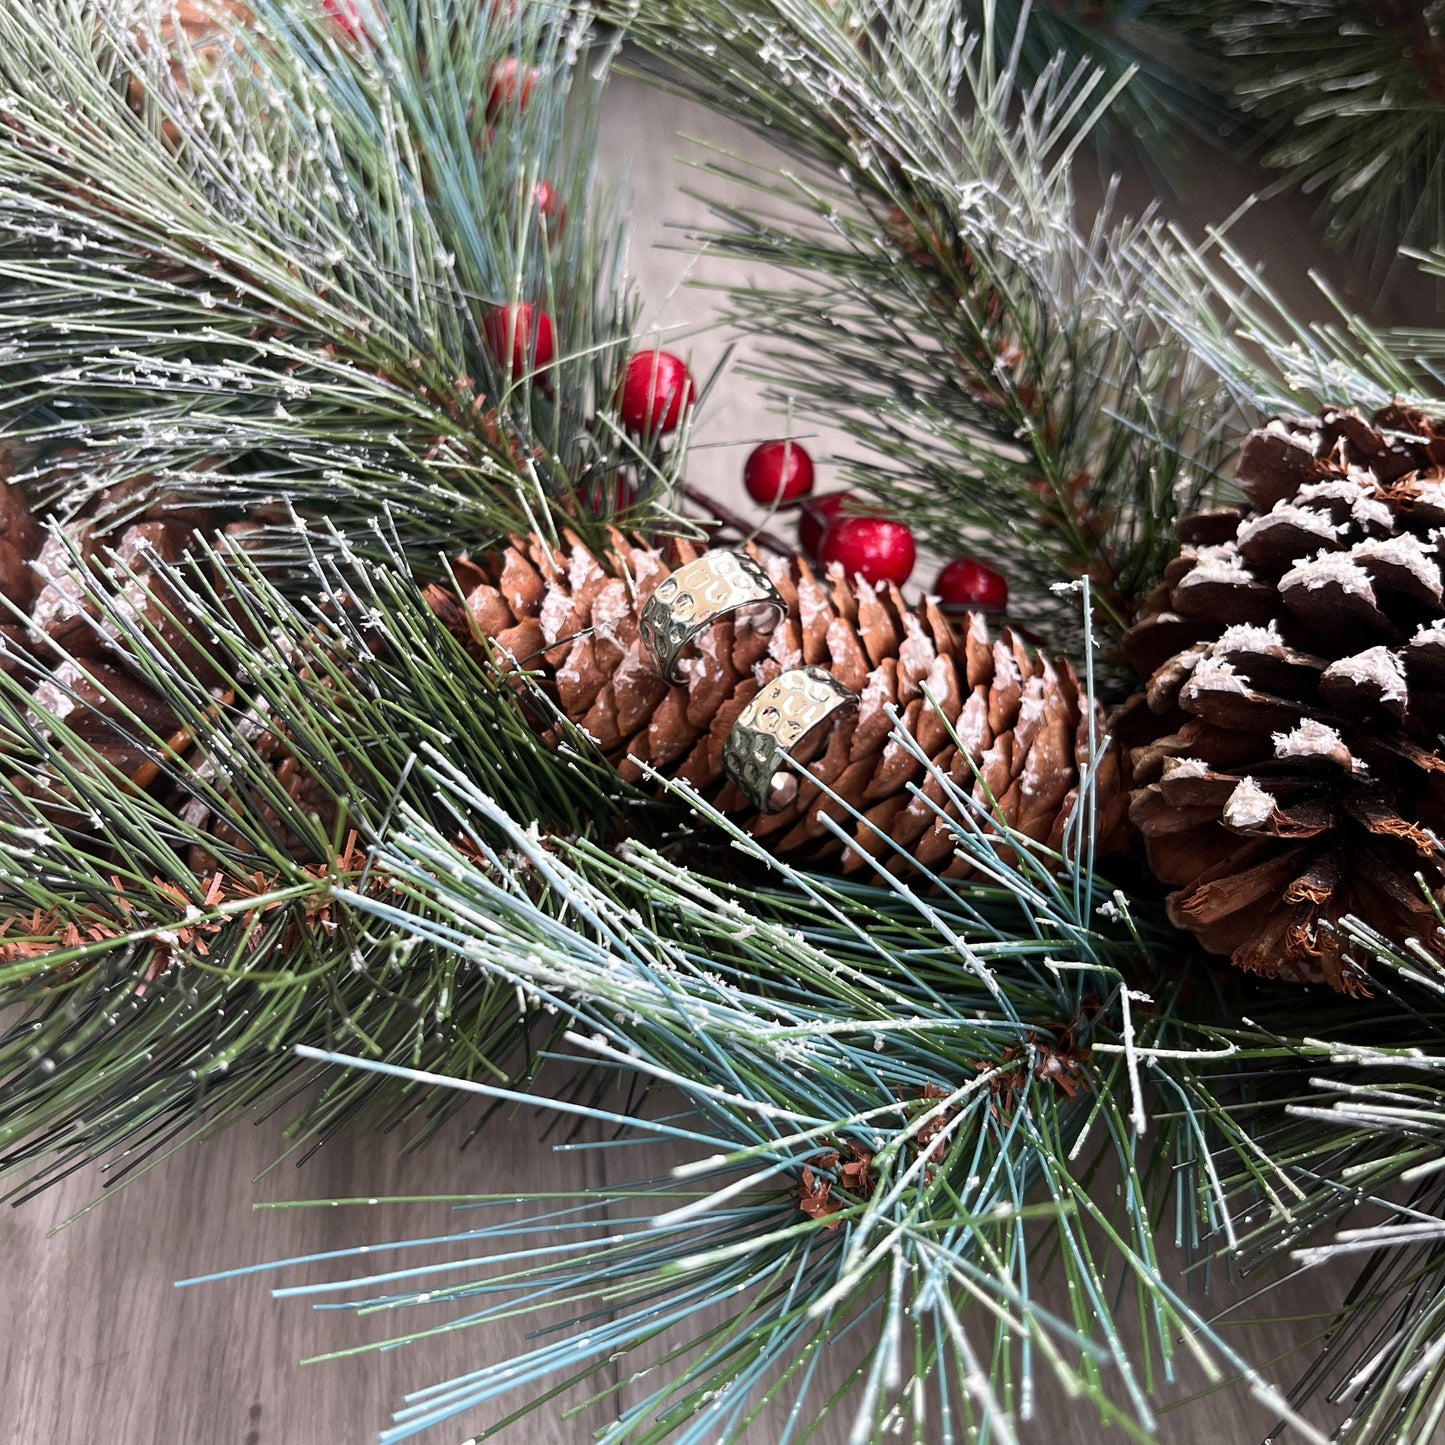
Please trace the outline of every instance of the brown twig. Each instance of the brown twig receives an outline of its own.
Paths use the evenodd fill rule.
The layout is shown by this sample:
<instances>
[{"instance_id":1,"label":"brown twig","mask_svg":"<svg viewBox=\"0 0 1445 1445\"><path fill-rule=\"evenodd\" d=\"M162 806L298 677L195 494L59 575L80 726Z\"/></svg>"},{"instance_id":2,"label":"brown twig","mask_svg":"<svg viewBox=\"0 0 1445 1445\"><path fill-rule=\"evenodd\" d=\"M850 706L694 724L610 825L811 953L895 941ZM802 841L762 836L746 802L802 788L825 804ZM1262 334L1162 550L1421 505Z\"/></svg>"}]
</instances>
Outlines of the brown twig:
<instances>
[{"instance_id":1,"label":"brown twig","mask_svg":"<svg viewBox=\"0 0 1445 1445\"><path fill-rule=\"evenodd\" d=\"M718 521L778 555L791 558L799 550L767 530L750 528L744 519L710 497L692 484L683 483L683 491L688 500L705 510Z\"/></svg>"}]
</instances>

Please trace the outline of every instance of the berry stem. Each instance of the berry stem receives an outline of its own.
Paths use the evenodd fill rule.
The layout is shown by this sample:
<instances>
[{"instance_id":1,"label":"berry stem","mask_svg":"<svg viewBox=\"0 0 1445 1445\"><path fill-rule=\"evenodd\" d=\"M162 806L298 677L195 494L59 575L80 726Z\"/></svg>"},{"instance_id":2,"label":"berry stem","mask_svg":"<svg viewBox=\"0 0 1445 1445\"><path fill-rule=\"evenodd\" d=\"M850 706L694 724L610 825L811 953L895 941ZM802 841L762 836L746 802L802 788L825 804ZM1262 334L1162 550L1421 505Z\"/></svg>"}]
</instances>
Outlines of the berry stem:
<instances>
[{"instance_id":1,"label":"berry stem","mask_svg":"<svg viewBox=\"0 0 1445 1445\"><path fill-rule=\"evenodd\" d=\"M765 529L750 527L744 519L690 483L684 483L682 489L687 499L711 515L714 519L779 556L792 557L798 549Z\"/></svg>"}]
</instances>

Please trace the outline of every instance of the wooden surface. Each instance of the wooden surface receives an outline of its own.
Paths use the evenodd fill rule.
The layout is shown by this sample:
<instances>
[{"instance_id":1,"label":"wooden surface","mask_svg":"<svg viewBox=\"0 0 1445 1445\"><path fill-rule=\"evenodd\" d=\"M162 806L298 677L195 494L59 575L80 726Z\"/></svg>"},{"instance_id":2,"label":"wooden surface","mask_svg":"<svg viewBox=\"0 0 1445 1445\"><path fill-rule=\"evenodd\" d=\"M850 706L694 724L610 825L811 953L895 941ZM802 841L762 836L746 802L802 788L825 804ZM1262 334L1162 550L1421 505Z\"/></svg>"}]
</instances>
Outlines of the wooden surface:
<instances>
[{"instance_id":1,"label":"wooden surface","mask_svg":"<svg viewBox=\"0 0 1445 1445\"><path fill-rule=\"evenodd\" d=\"M523 1348L521 1327L459 1332L427 1346L299 1368L301 1357L382 1336L389 1323L311 1312L300 1302L274 1303L266 1278L178 1291L172 1281L199 1273L313 1251L464 1228L441 1204L253 1213L255 1202L311 1198L573 1189L602 1181L604 1168L635 1172L635 1156L611 1165L602 1152L558 1153L538 1141L546 1120L529 1113L492 1121L483 1137L461 1152L462 1129L454 1128L419 1155L402 1155L396 1139L356 1134L328 1147L301 1170L286 1162L258 1179L280 1152L275 1123L236 1127L218 1141L187 1149L51 1237L50 1231L100 1193L98 1177L83 1174L8 1215L0 1240L1 1445L358 1445L373 1440L404 1392ZM631 162L637 242L634 267L648 301L648 323L685 329L708 319L710 296L678 285L686 258L657 246L666 223L697 224L703 210L680 194L679 130L756 152L744 134L674 100L619 82L612 95L603 142L604 167L615 172ZM774 432L751 387L730 381L720 386L701 430L692 478L724 495L733 491L747 440ZM1172 1445L1232 1445L1259 1440L1272 1422L1237 1389L1169 1414L1160 1438ZM1282 283L1316 257L1307 210L1274 204L1240 228L1243 239L1277 259L1269 273ZM1217 217L1249 190L1250 178L1206 157L1190 171L1199 190L1182 204L1187 215ZM1026 1440L1082 1445L1102 1435L1086 1414L1046 1393ZM565 1421L547 1410L505 1436L517 1442L584 1442L609 1416L600 1403ZM1342 1280L1319 1272L1281 1300L1252 1306L1247 1314L1295 1315L1321 1310L1339 1295ZM1239 1342L1266 1359L1308 1330L1276 1324ZM456 1445L489 1419L472 1417L428 1435L430 1445ZM682 343L703 371L722 353L723 337L706 336ZM779 1438L781 1420L762 1420L751 1437L764 1445ZM842 1428L817 1436L818 1445L842 1445ZM1326 267L1347 286L1349 273L1335 258ZM1133 176L1130 197L1144 197L1146 183Z\"/></svg>"}]
</instances>

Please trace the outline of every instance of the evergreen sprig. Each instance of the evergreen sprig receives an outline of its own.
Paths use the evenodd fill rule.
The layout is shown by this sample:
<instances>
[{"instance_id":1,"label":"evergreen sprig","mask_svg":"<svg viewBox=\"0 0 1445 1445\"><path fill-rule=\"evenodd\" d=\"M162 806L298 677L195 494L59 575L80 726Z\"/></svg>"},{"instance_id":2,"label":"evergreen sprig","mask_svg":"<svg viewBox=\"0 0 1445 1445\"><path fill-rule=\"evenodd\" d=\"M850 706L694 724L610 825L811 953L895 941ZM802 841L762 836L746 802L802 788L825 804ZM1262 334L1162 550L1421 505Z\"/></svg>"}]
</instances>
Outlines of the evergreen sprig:
<instances>
[{"instance_id":1,"label":"evergreen sprig","mask_svg":"<svg viewBox=\"0 0 1445 1445\"><path fill-rule=\"evenodd\" d=\"M381 1438L389 1445L525 1388L537 1405L663 1337L662 1374L601 1436L608 1441L734 1441L770 1402L787 1404L788 1440L841 1411L852 1441L883 1439L892 1427L946 1441L982 1433L1008 1441L1031 1416L1035 1373L1050 1374L1131 1439L1153 1439L1156 1399L1184 1347L1215 1380L1236 1372L1312 1440L1322 1440L1165 1279L1156 1252L1161 1221L1180 1217L1194 1246L1242 1229L1215 1172L1231 1082L1281 1055L1274 1039L1180 1024L1168 996L1147 993L1158 940L1076 862L1063 873L1027 839L1009 836L1019 860L1004 866L965 803L957 846L994 874L992 885L891 888L795 872L686 794L699 822L728 831L761 882L733 884L683 868L660 851L527 836L458 769L434 757L427 774L454 814L446 829L409 815L377 857L409 895L405 905L367 895L349 901L385 929L417 937L520 991L531 1009L567 1019L565 1058L665 1086L687 1106L652 1122L609 1107L558 1104L564 1112L697 1151L671 1178L542 1202L520 1221L465 1230L466 1253L448 1263L281 1289L282 1297L322 1298L368 1314L481 1299L458 1319L409 1327L386 1344L517 1313L538 1315L542 1341L531 1351L415 1392ZM866 1329L865 1359L834 1396L819 1396L814 1374L823 1344ZM1146 1336L1137 1356L1125 1342L1115 1301L1136 1295ZM311 1050L305 1056L442 1086L452 1081ZM1265 1187L1289 1194L1293 1183L1237 1136ZM1066 1283L1064 1308L1038 1293L1048 1259ZM480 1079L456 1088L505 1101L514 1091ZM1118 1168L1117 1194L1093 1185L1103 1162ZM701 1314L725 1300L724 1319Z\"/></svg>"},{"instance_id":2,"label":"evergreen sprig","mask_svg":"<svg viewBox=\"0 0 1445 1445\"><path fill-rule=\"evenodd\" d=\"M1321 199L1320 216L1329 242L1354 245L1362 262L1380 273L1392 269L1401 246L1430 246L1445 240L1445 8L1434 0L1274 0L1264 3L1214 5L1214 25L1233 98L1259 128L1263 163L1281 170L1287 183Z\"/></svg>"},{"instance_id":3,"label":"evergreen sprig","mask_svg":"<svg viewBox=\"0 0 1445 1445\"><path fill-rule=\"evenodd\" d=\"M586 537L616 508L616 473L630 463L648 482L638 516L670 480L608 420L612 384L634 311L620 273L621 227L604 198L591 194L590 144L598 81L586 68L586 28L533 5L507 20L495 6L364 5L364 37L352 39L318 7L262 0L246 22L220 14L223 41L193 53L160 24L96 0L44 0L0 15L0 70L8 138L0 150L0 341L8 357L0 413L7 437L30 448L37 495L59 512L136 511L154 500L238 508L289 500L358 530L389 507L394 536L421 565L435 566L438 551L489 546L510 532L553 531L560 515ZM531 302L554 317L559 354L542 377L515 377L487 328L500 306ZM519 106L493 80L505 61L545 77ZM555 192L546 208L533 200L541 181Z\"/></svg>"},{"instance_id":4,"label":"evergreen sprig","mask_svg":"<svg viewBox=\"0 0 1445 1445\"><path fill-rule=\"evenodd\" d=\"M1108 153L1133 153L1167 175L1174 173L1185 138L1216 139L1228 120L1215 42L1209 33L1208 11L1202 6L1145 0L1073 0L1037 6L1013 1L959 0L958 15L973 33L983 33L986 20L995 45L994 65L1002 68L1015 52L1020 83L1026 90L1065 57L1065 64L1099 74L1107 88L1122 83L1113 106L1100 120L1096 135Z\"/></svg>"},{"instance_id":5,"label":"evergreen sprig","mask_svg":"<svg viewBox=\"0 0 1445 1445\"><path fill-rule=\"evenodd\" d=\"M509 814L575 837L607 832L624 813L627 793L584 744L544 747L504 681L480 672L432 615L391 542L377 531L375 550L394 549L391 566L342 561L351 543L335 533L316 537L312 598L297 602L239 549L200 546L183 564L152 563L176 611L164 619L129 606L131 574L114 564L83 574L96 631L106 630L190 734L184 744L156 736L99 673L100 698L33 663L48 686L34 696L26 667L0 677L6 771L0 783L0 890L8 918L0 939L0 995L11 1008L0 1043L0 1168L43 1184L85 1159L110 1158L121 1176L155 1160L177 1138L214 1129L272 1097L293 1071L292 1044L358 1045L370 1056L510 1079L527 1042L509 990L402 935L369 935L332 893L339 887L392 887L366 856L394 809L408 802L434 816L435 800L415 761L424 747L441 748ZM296 1138L324 1138L371 1101L377 1090L334 1082L297 1116ZM157 782L142 792L103 749L123 739L163 758ZM209 659L204 681L176 664L176 618ZM429 1107L413 1090L391 1099L397 1119Z\"/></svg>"},{"instance_id":6,"label":"evergreen sprig","mask_svg":"<svg viewBox=\"0 0 1445 1445\"><path fill-rule=\"evenodd\" d=\"M1029 26L1011 37L994 5L977 33L951 24L953 5L927 0L858 5L779 0L766 4L641 4L628 13L629 32L698 95L791 152L796 161L765 168L720 156L707 168L753 190L746 207L716 207L720 225L701 239L713 253L779 268L787 283L732 285L726 297L731 319L765 339L759 369L777 395L849 435L848 482L902 514L942 556L978 550L1005 556L1015 610L1077 650L1076 613L1051 590L1059 582L1090 575L1099 615L1116 630L1168 560L1174 518L1208 489L1238 422L1214 375L1151 313L1149 275L1170 246L1155 220L1128 221L1110 203L1086 226L1077 217L1070 162L1115 96L1096 71L1055 60L1029 88L1017 83Z\"/></svg>"},{"instance_id":7,"label":"evergreen sprig","mask_svg":"<svg viewBox=\"0 0 1445 1445\"><path fill-rule=\"evenodd\" d=\"M507 826L500 810L439 758L428 767L454 818L446 833L410 818L381 854L411 899L354 899L359 910L460 956L519 990L535 1012L567 1019L565 1064L594 1063L684 1099L655 1123L613 1106L562 1102L562 1115L697 1152L668 1177L533 1202L533 1213L456 1235L473 1247L452 1263L277 1290L372 1316L420 1306L447 1316L386 1335L383 1346L521 1313L538 1316L539 1346L413 1393L383 1438L389 1445L522 1389L541 1392L479 1434L483 1439L622 1358L657 1386L621 1409L605 1440L738 1440L765 1408L785 1409L790 1431L839 1410L850 1440L886 1439L889 1427L1016 1437L1043 1371L1130 1438L1160 1439L1154 1405L1174 1378L1181 1330L1209 1380L1241 1379L1299 1440L1324 1440L1297 1412L1321 1390L1348 1410L1331 1440L1358 1445L1430 1441L1445 1407L1445 1374L1433 1332L1445 1299L1439 1232L1441 987L1432 973L1372 940L1380 995L1343 1011L1290 990L1211 981L1075 863L1061 880L1024 838L1016 867L1001 867L966 809L957 845L996 872L991 886L884 887L796 872L735 833L761 880L741 885L701 875L652 850L512 837L547 886L529 889L498 855L456 840ZM1287 1263L1370 1256L1316 1362L1303 1367L1289 1400L1228 1342L1233 1305L1220 1316L1164 1272L1156 1242L1169 1226L1197 1272L1216 1257L1252 1275ZM852 1329L867 1330L866 1360L835 1395L815 1399L818 1351ZM445 1088L453 1081L330 1053L324 1060ZM1145 1335L1134 1353L1117 1300L1138 1297ZM455 1087L499 1101L522 1097L484 1079ZM366 1259L436 1241L365 1246ZM495 1302L457 1316L447 1307L478 1298ZM517 1235L537 1240L512 1260ZM476 1208L516 1201L478 1195Z\"/></svg>"},{"instance_id":8,"label":"evergreen sprig","mask_svg":"<svg viewBox=\"0 0 1445 1445\"><path fill-rule=\"evenodd\" d=\"M627 803L614 778L594 793L585 764L544 745L510 698L468 664L422 603L410 569L445 576L445 559L520 532L598 538L624 498L621 471L644 482L632 515L668 523L669 462L629 441L610 414L612 380L634 309L620 274L621 226L591 179L592 114L606 59L590 54L586 25L535 7L362 4L357 33L313 5L277 0L214 9L214 26L196 41L169 6L41 0L0 14L0 346L0 436L41 517L70 529L57 559L109 662L143 683L182 732L160 737L114 682L52 645L9 650L0 688L3 739L0 998L8 1010L0 1052L0 1166L40 1184L93 1157L131 1173L192 1132L211 1130L300 1086L290 1044L363 1039L377 1055L465 1071L528 1067L511 998L423 952L360 945L330 886L368 873L364 853L402 795L419 739L450 740L517 814L568 830L602 825ZM201 521L192 561L177 569L150 555L137 575L91 542L143 512ZM541 304L555 317L560 355L545 377L513 377L487 321L511 300ZM326 1136L377 1092L330 1087L297 1119L297 1137ZM525 106L497 103L493 68L509 61L538 74ZM113 761L119 752L163 762L145 786ZM206 538L240 517L250 524L244 550ZM420 1119L429 1105L406 1091L389 1106Z\"/></svg>"},{"instance_id":9,"label":"evergreen sprig","mask_svg":"<svg viewBox=\"0 0 1445 1445\"><path fill-rule=\"evenodd\" d=\"M1220 379L1243 413L1306 416L1349 405L1368 413L1394 403L1433 417L1445 415L1445 328L1430 324L1428 316L1412 326L1379 326L1355 311L1318 275L1313 277L1326 319L1306 321L1295 315L1233 242L1226 226L1202 242L1172 229L1173 245L1153 273L1151 310L1160 324L1173 330ZM1423 278L1445 276L1445 250L1436 249L1409 257Z\"/></svg>"},{"instance_id":10,"label":"evergreen sprig","mask_svg":"<svg viewBox=\"0 0 1445 1445\"><path fill-rule=\"evenodd\" d=\"M1287 1209L1261 1211L1239 1240L1232 1258L1249 1275L1267 1279L1332 1262L1356 1266L1357 1275L1313 1358L1298 1370L1290 1397L1298 1404L1322 1395L1345 1411L1335 1438L1350 1445L1432 1441L1445 1417L1445 1362L1438 1344L1440 1320L1445 1313L1445 1257L1440 1248L1445 1199L1442 1187L1445 1051L1445 995L1436 968L1423 956L1408 956L1359 928L1356 943L1372 961L1378 996L1334 1025L1326 1049L1296 1095L1254 1121L1258 1148L1272 1159L1290 1159L1295 1188ZM1288 1014L1268 1005L1256 1018L1258 1027L1283 1039L1298 1031ZM1235 1169L1224 1182L1231 1195L1251 1194L1254 1182ZM1301 1059L1320 1049L1325 1040L1304 1038Z\"/></svg>"}]
</instances>

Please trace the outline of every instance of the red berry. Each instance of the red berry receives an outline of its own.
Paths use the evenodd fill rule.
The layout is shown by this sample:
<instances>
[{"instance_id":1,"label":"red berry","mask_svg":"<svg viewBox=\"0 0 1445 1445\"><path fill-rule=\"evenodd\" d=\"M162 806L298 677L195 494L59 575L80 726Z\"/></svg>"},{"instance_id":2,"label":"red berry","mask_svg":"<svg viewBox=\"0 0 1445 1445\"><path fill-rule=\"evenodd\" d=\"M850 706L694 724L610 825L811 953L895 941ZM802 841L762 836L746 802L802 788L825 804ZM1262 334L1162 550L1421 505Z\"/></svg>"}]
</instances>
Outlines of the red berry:
<instances>
[{"instance_id":1,"label":"red berry","mask_svg":"<svg viewBox=\"0 0 1445 1445\"><path fill-rule=\"evenodd\" d=\"M620 393L620 414L624 425L633 432L645 435L664 434L675 430L696 396L695 384L682 359L669 352L657 350L634 354L627 363Z\"/></svg>"},{"instance_id":2,"label":"red berry","mask_svg":"<svg viewBox=\"0 0 1445 1445\"><path fill-rule=\"evenodd\" d=\"M760 506L787 506L795 504L812 492L814 481L814 468L810 455L801 445L790 440L775 440L763 443L754 449L747 459L744 469L744 483L750 497Z\"/></svg>"},{"instance_id":3,"label":"red berry","mask_svg":"<svg viewBox=\"0 0 1445 1445\"><path fill-rule=\"evenodd\" d=\"M485 317L484 328L489 347L499 362L506 363L509 356L512 379L516 380L532 371L546 368L555 357L555 339L553 321L547 313L523 301L493 308Z\"/></svg>"},{"instance_id":4,"label":"red berry","mask_svg":"<svg viewBox=\"0 0 1445 1445\"><path fill-rule=\"evenodd\" d=\"M526 109L539 78L539 72L535 67L523 66L517 58L510 57L494 65L491 70L486 114L490 120L498 120L507 109Z\"/></svg>"},{"instance_id":5,"label":"red berry","mask_svg":"<svg viewBox=\"0 0 1445 1445\"><path fill-rule=\"evenodd\" d=\"M843 504L853 499L853 493L840 491L809 499L803 503L799 513L798 532L800 549L816 562L825 535L836 519Z\"/></svg>"},{"instance_id":6,"label":"red berry","mask_svg":"<svg viewBox=\"0 0 1445 1445\"><path fill-rule=\"evenodd\" d=\"M322 0L322 10L331 22L353 43L360 43L368 37L357 0Z\"/></svg>"},{"instance_id":7,"label":"red berry","mask_svg":"<svg viewBox=\"0 0 1445 1445\"><path fill-rule=\"evenodd\" d=\"M879 517L856 516L839 518L828 530L822 542L820 560L826 566L838 562L848 578L860 577L875 585L888 582L902 585L913 571L916 552L912 530L902 523Z\"/></svg>"},{"instance_id":8,"label":"red berry","mask_svg":"<svg viewBox=\"0 0 1445 1445\"><path fill-rule=\"evenodd\" d=\"M971 558L959 557L946 565L939 574L934 587L942 608L947 611L965 611L1000 612L1006 609L1008 600L1008 584L1003 576Z\"/></svg>"},{"instance_id":9,"label":"red berry","mask_svg":"<svg viewBox=\"0 0 1445 1445\"><path fill-rule=\"evenodd\" d=\"M551 183L545 180L538 180L532 188L532 198L536 213L546 225L549 238L555 240L559 237L565 224L567 209L565 204L560 198Z\"/></svg>"}]
</instances>

